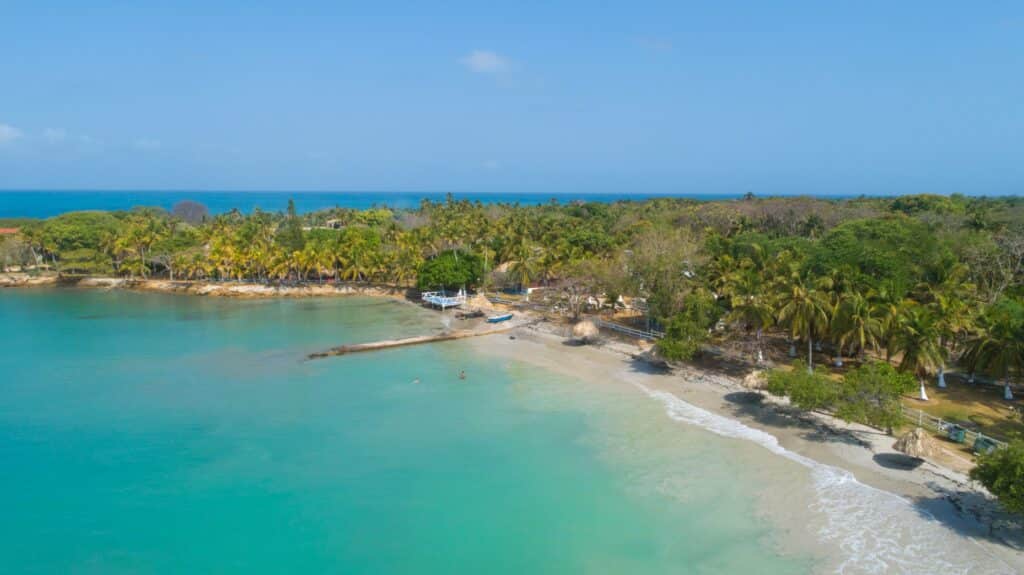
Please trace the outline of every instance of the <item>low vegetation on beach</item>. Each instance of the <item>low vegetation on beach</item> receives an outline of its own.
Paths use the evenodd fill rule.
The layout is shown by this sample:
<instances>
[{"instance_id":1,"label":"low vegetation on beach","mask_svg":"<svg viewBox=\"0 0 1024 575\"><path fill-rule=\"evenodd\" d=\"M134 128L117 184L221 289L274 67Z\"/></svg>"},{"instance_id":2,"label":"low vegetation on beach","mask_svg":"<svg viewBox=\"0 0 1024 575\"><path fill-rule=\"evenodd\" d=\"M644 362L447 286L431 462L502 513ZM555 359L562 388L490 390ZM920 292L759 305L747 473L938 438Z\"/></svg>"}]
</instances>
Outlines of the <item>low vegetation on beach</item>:
<instances>
[{"instance_id":1,"label":"low vegetation on beach","mask_svg":"<svg viewBox=\"0 0 1024 575\"><path fill-rule=\"evenodd\" d=\"M712 202L669 198L608 203L509 205L464 201L424 202L416 210L338 208L300 215L292 204L285 213L266 212L210 214L200 203L182 202L171 211L144 207L122 212L72 212L44 220L15 220L0 235L0 262L5 270L29 274L249 282L277 285L348 282L434 289L478 288L531 294L530 298L575 319L585 313L631 313L660 334L659 353L669 361L688 361L713 346L738 350L752 366L803 357L799 368L770 376L769 389L809 408L828 407L842 417L888 429L898 424L900 400L914 394L928 410L927 398L949 385L979 387L982 381L1001 384L1008 400L1024 372L1024 201L1017 198L976 198L921 195L895 198L755 198ZM1004 440L1020 439L1021 418L1009 402L1006 409L984 415ZM1000 482L979 471L978 478L997 491ZM941 409L950 414L964 407L943 399Z\"/></svg>"}]
</instances>

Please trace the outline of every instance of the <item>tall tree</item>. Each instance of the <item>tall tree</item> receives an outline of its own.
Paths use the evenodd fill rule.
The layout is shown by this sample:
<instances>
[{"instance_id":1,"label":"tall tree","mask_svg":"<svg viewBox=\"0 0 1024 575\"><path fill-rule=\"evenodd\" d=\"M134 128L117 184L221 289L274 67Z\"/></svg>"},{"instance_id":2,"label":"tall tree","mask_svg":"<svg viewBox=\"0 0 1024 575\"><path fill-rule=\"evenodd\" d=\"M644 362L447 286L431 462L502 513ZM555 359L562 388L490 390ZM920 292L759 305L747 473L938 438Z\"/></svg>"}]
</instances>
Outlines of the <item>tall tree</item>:
<instances>
[{"instance_id":1,"label":"tall tree","mask_svg":"<svg viewBox=\"0 0 1024 575\"><path fill-rule=\"evenodd\" d=\"M778 312L779 322L788 327L791 337L804 339L807 343L808 355L807 370L813 372L813 355L815 338L824 335L827 330L831 306L828 293L829 281L825 278L814 280L802 275L795 275L782 282L778 296L779 311Z\"/></svg>"},{"instance_id":2,"label":"tall tree","mask_svg":"<svg viewBox=\"0 0 1024 575\"><path fill-rule=\"evenodd\" d=\"M906 305L898 317L895 329L889 344L892 352L902 354L899 366L901 370L915 375L919 382L919 398L924 401L928 400L924 382L930 374L934 374L945 361L947 350L941 344L939 326L932 311L921 305L915 303Z\"/></svg>"},{"instance_id":3,"label":"tall tree","mask_svg":"<svg viewBox=\"0 0 1024 575\"><path fill-rule=\"evenodd\" d=\"M755 267L751 266L729 276L725 282L724 287L729 296L730 311L726 318L732 323L755 332L755 361L759 364L764 363L762 340L763 331L774 323L774 314L766 292L762 273Z\"/></svg>"},{"instance_id":4,"label":"tall tree","mask_svg":"<svg viewBox=\"0 0 1024 575\"><path fill-rule=\"evenodd\" d=\"M835 310L832 320L831 333L837 348L837 356L842 357L844 349L863 357L866 349L878 347L880 341L882 329L881 321L878 317L875 309L865 295L856 291L846 292L841 296Z\"/></svg>"},{"instance_id":5,"label":"tall tree","mask_svg":"<svg viewBox=\"0 0 1024 575\"><path fill-rule=\"evenodd\" d=\"M277 232L276 242L287 251L292 252L301 251L305 246L305 239L301 219L298 217L293 199L289 199L285 218Z\"/></svg>"},{"instance_id":6,"label":"tall tree","mask_svg":"<svg viewBox=\"0 0 1024 575\"><path fill-rule=\"evenodd\" d=\"M1008 401L1014 397L1010 387L1012 379L1024 373L1024 304L1019 300L1004 297L987 308L980 319L978 329L965 344L964 362L974 370L987 373L993 377L1004 382L1004 396Z\"/></svg>"}]
</instances>

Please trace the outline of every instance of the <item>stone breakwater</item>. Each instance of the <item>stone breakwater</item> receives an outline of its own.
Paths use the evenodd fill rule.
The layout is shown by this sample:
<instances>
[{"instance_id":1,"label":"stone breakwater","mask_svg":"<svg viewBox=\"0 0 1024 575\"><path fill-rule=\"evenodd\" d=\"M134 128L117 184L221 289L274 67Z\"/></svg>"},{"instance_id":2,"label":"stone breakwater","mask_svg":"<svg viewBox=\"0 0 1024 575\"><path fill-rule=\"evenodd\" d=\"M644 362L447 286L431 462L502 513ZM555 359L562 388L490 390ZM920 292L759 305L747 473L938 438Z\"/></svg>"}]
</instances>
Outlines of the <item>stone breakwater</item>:
<instances>
[{"instance_id":1,"label":"stone breakwater","mask_svg":"<svg viewBox=\"0 0 1024 575\"><path fill-rule=\"evenodd\" d=\"M484 336L507 332L515 329L516 325L511 324L492 328L484 327L473 329L459 330L441 334L417 336L412 337L338 346L325 351L309 354L306 359L318 359L355 353L381 350L400 347Z\"/></svg>"}]
</instances>

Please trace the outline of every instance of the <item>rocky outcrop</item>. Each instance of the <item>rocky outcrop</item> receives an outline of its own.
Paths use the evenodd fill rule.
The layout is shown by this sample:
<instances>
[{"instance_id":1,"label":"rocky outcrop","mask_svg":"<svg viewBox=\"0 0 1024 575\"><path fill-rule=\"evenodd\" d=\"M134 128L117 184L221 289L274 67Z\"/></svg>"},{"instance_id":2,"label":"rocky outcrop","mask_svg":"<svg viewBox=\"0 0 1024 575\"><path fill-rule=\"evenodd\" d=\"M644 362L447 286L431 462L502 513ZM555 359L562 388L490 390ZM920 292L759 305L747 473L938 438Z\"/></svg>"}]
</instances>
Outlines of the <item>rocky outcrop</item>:
<instances>
[{"instance_id":1,"label":"rocky outcrop","mask_svg":"<svg viewBox=\"0 0 1024 575\"><path fill-rule=\"evenodd\" d=\"M254 298L342 296L348 295L385 296L403 296L406 290L398 287L351 284L315 284L287 285L232 282L186 281L174 281L162 279L137 279L106 277L63 278L53 275L34 277L23 274L2 274L0 278L0 287L29 287L52 286L104 289L128 289L133 290L221 297Z\"/></svg>"}]
</instances>

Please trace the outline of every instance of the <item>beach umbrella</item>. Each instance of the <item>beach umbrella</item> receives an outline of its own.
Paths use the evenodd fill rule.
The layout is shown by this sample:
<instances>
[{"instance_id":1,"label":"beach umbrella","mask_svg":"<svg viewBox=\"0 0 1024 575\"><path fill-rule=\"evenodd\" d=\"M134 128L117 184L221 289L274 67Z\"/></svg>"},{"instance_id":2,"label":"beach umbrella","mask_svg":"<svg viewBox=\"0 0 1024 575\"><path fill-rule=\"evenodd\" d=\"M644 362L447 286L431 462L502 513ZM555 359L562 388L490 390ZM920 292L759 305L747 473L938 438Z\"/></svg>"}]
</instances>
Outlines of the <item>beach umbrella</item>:
<instances>
[{"instance_id":1,"label":"beach umbrella","mask_svg":"<svg viewBox=\"0 0 1024 575\"><path fill-rule=\"evenodd\" d=\"M597 340L600 332L598 327L591 320L582 320L574 325L572 331L573 338L578 341L584 343L589 343Z\"/></svg>"},{"instance_id":2,"label":"beach umbrella","mask_svg":"<svg viewBox=\"0 0 1024 575\"><path fill-rule=\"evenodd\" d=\"M918 427L900 437L893 446L894 449L909 456L921 459L932 458L938 454L940 449L934 438L922 428Z\"/></svg>"}]
</instances>

